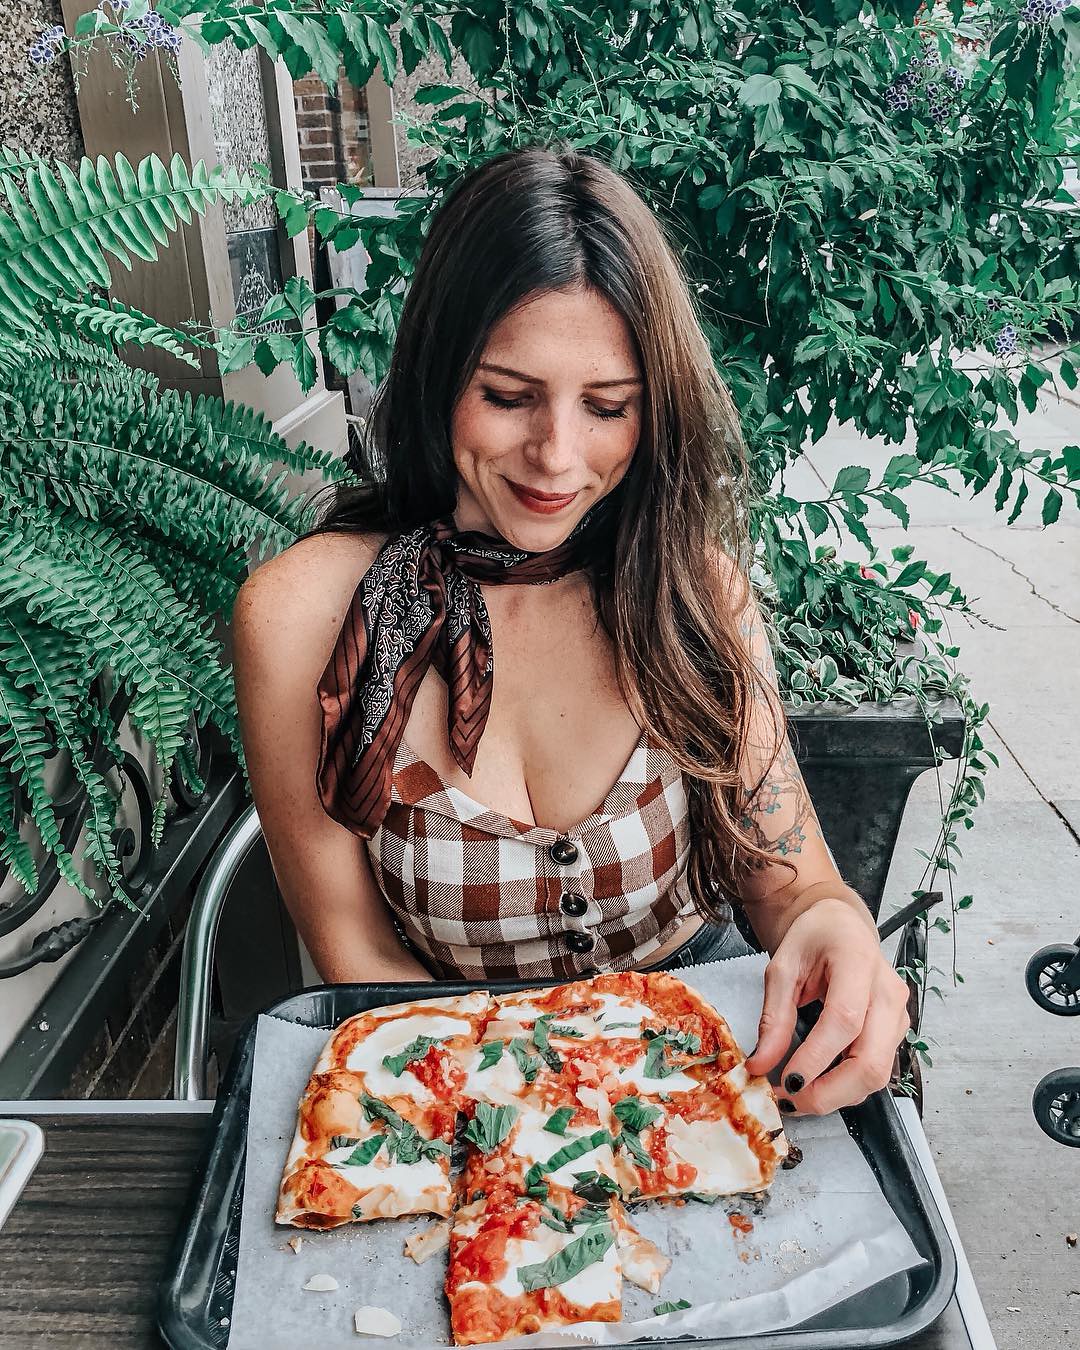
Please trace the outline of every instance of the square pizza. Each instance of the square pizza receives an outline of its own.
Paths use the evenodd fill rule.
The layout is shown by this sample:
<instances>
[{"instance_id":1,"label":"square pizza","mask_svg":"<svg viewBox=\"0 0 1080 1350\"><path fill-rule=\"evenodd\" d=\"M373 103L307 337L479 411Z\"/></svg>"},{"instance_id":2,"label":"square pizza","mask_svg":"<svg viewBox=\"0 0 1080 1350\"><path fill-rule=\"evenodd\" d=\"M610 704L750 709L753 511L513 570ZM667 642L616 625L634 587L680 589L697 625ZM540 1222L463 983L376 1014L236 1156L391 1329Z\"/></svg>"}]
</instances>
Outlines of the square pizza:
<instances>
[{"instance_id":1,"label":"square pizza","mask_svg":"<svg viewBox=\"0 0 1080 1350\"><path fill-rule=\"evenodd\" d=\"M670 1260L633 1229L623 1204L762 1192L789 1151L768 1079L748 1076L744 1055L724 1018L701 996L667 972L626 972L499 996L478 992L372 1010L344 1021L328 1040L305 1092L279 1196L277 1221L310 1228L424 1213L451 1216L446 1288L455 1343L474 1344L585 1321L619 1321L623 1278L656 1293ZM438 1244L412 1241L411 1255L438 1250ZM464 1160L452 1181L455 1138Z\"/></svg>"}]
</instances>

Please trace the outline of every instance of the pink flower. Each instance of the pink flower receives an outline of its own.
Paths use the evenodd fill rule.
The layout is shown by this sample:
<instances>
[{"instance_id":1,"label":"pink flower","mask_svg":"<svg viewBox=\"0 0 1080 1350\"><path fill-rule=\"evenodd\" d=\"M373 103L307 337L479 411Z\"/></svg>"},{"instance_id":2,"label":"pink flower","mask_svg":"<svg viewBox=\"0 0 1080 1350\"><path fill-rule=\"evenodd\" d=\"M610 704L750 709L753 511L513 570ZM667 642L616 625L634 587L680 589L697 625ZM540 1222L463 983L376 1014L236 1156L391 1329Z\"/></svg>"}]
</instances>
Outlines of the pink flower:
<instances>
[{"instance_id":1,"label":"pink flower","mask_svg":"<svg viewBox=\"0 0 1080 1350\"><path fill-rule=\"evenodd\" d=\"M908 616L910 625L913 630L918 628L920 620L919 614L913 610L908 610Z\"/></svg>"},{"instance_id":2,"label":"pink flower","mask_svg":"<svg viewBox=\"0 0 1080 1350\"><path fill-rule=\"evenodd\" d=\"M865 580L878 580L877 575L873 570L873 569L865 565L860 565L859 570L860 577Z\"/></svg>"}]
</instances>

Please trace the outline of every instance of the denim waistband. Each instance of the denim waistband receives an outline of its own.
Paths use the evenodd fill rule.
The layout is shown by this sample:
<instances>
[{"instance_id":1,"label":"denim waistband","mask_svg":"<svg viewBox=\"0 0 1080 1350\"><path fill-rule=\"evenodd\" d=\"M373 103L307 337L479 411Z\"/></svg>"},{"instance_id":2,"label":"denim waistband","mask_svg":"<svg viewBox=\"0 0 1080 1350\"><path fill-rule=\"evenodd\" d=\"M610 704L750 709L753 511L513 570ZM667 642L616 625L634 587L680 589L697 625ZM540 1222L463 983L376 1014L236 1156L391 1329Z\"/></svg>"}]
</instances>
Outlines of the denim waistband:
<instances>
[{"instance_id":1,"label":"denim waistband","mask_svg":"<svg viewBox=\"0 0 1080 1350\"><path fill-rule=\"evenodd\" d=\"M754 950L744 939L734 921L730 920L724 924L714 924L706 920L688 941L659 963L641 968L646 970L675 969L751 954Z\"/></svg>"}]
</instances>

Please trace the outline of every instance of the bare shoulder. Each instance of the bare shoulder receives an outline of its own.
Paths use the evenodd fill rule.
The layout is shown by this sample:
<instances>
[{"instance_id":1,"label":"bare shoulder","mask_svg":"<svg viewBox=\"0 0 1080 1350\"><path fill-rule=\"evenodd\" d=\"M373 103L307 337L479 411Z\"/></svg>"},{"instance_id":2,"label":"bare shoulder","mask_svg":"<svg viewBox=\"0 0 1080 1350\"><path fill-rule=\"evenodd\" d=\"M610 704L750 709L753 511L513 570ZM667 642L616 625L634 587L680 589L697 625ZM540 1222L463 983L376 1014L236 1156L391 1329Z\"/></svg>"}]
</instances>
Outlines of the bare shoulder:
<instances>
[{"instance_id":1,"label":"bare shoulder","mask_svg":"<svg viewBox=\"0 0 1080 1350\"><path fill-rule=\"evenodd\" d=\"M256 568L240 588L233 610L232 628L238 656L284 655L321 670L342 624L355 589L372 564L384 540L383 535L336 533L307 537Z\"/></svg>"}]
</instances>

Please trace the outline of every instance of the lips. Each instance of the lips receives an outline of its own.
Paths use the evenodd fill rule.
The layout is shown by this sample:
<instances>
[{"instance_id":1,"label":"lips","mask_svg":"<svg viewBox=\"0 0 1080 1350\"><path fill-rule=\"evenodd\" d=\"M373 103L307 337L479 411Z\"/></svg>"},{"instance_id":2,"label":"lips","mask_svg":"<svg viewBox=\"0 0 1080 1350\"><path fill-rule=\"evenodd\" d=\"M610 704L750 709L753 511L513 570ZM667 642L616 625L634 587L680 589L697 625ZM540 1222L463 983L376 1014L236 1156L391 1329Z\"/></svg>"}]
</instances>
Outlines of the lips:
<instances>
[{"instance_id":1,"label":"lips","mask_svg":"<svg viewBox=\"0 0 1080 1350\"><path fill-rule=\"evenodd\" d=\"M512 480L507 479L508 484L517 499L528 509L538 514L553 514L564 509L574 501L578 493L560 494L548 493L527 487Z\"/></svg>"}]
</instances>

